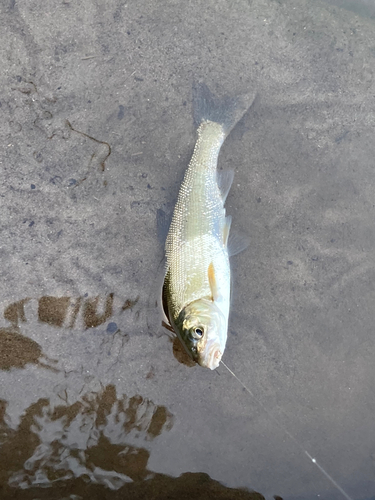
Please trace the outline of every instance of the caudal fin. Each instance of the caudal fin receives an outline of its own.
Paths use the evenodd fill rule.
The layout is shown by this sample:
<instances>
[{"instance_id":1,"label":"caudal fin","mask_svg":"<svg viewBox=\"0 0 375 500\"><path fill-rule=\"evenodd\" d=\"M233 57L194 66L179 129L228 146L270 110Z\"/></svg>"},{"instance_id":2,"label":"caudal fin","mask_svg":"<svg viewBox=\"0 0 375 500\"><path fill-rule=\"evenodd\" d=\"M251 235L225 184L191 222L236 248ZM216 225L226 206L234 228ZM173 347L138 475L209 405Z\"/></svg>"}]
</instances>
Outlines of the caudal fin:
<instances>
[{"instance_id":1,"label":"caudal fin","mask_svg":"<svg viewBox=\"0 0 375 500\"><path fill-rule=\"evenodd\" d=\"M251 106L255 97L255 93L246 94L235 98L227 96L220 98L213 95L205 83L194 83L193 88L193 114L195 123L198 128L203 120L207 120L221 124L227 136L233 128Z\"/></svg>"}]
</instances>

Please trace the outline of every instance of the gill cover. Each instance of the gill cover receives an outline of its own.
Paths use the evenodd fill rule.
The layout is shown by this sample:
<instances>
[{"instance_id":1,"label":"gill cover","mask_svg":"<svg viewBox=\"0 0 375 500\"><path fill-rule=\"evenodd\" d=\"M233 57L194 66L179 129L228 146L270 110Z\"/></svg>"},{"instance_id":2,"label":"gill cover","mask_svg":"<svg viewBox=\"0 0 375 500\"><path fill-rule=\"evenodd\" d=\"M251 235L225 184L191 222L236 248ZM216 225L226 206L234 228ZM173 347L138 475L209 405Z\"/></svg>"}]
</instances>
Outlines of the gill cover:
<instances>
[{"instance_id":1,"label":"gill cover","mask_svg":"<svg viewBox=\"0 0 375 500\"><path fill-rule=\"evenodd\" d=\"M177 333L189 355L199 364L212 370L218 367L225 348L227 323L225 317L215 303L208 299L203 298L195 301L186 306L181 312L175 324Z\"/></svg>"}]
</instances>

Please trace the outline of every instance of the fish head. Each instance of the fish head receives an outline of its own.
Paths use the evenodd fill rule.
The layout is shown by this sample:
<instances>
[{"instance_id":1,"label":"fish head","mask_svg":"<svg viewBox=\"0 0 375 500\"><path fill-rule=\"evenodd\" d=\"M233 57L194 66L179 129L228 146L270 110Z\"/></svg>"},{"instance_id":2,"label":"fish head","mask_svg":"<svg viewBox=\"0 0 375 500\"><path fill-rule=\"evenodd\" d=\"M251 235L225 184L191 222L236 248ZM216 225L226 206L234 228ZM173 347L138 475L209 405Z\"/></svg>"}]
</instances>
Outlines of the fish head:
<instances>
[{"instance_id":1,"label":"fish head","mask_svg":"<svg viewBox=\"0 0 375 500\"><path fill-rule=\"evenodd\" d=\"M211 369L212 370L218 367L225 348L227 333L227 319L220 309L212 300L206 299L198 299L185 307L180 313L175 325L177 333L188 354L200 365Z\"/></svg>"}]
</instances>

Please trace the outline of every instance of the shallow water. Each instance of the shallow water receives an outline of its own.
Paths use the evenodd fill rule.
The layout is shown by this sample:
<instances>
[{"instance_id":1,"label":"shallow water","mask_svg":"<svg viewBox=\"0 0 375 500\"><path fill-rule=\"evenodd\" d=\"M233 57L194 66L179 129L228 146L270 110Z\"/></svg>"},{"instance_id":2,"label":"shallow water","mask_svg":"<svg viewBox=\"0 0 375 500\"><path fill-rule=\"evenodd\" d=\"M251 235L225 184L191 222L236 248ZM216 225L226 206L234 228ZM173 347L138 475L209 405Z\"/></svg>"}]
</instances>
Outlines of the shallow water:
<instances>
[{"instance_id":1,"label":"shallow water","mask_svg":"<svg viewBox=\"0 0 375 500\"><path fill-rule=\"evenodd\" d=\"M1 183L0 406L0 498L166 498L238 498L300 500L349 498L367 500L375 497L374 388L374 224L375 24L371 3L317 2L255 0L251 2L86 2L52 1L47 4L10 0L1 4ZM163 267L163 241L180 183L196 141L190 100L193 81L204 81L214 92L236 95L255 89L258 98L224 144L218 165L236 169L235 181L226 203L236 231L250 235L250 248L233 259L233 299L228 342L223 359L239 381L223 365L213 372L189 364L170 332L162 327L159 299Z\"/></svg>"}]
</instances>

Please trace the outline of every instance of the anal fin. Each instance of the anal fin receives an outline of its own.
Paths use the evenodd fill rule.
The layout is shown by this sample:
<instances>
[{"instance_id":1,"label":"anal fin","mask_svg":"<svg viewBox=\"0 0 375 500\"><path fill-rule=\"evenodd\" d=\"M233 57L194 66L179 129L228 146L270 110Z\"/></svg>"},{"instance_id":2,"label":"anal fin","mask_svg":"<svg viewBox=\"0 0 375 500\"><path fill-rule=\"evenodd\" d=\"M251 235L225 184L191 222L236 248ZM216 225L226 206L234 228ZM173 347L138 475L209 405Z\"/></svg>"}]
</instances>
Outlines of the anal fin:
<instances>
[{"instance_id":1,"label":"anal fin","mask_svg":"<svg viewBox=\"0 0 375 500\"><path fill-rule=\"evenodd\" d=\"M217 182L223 201L223 205L224 204L228 195L230 189L233 182L234 176L234 170L218 170L216 174Z\"/></svg>"}]
</instances>

